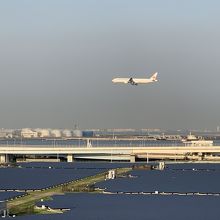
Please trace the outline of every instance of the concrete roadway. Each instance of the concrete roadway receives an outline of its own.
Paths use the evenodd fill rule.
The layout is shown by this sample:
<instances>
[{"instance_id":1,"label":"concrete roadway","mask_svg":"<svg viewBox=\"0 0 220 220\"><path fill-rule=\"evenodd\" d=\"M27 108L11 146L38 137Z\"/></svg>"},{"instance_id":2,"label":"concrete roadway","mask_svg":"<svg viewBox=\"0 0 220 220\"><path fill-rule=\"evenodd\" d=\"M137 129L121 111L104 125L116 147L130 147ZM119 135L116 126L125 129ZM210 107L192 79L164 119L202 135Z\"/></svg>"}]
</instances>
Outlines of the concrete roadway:
<instances>
[{"instance_id":1,"label":"concrete roadway","mask_svg":"<svg viewBox=\"0 0 220 220\"><path fill-rule=\"evenodd\" d=\"M41 145L0 145L0 154L57 154L124 154L128 155L145 154L147 153L152 154L176 154L199 153L220 153L220 146L164 146L159 146L151 147L153 146L145 147L119 147L115 146L109 147L110 146L88 147L84 146L84 147L63 146Z\"/></svg>"},{"instance_id":2,"label":"concrete roadway","mask_svg":"<svg viewBox=\"0 0 220 220\"><path fill-rule=\"evenodd\" d=\"M187 156L198 155L199 158L207 154L213 154L220 153L220 146L162 146L164 147L159 146L151 147L153 146L145 147L119 147L115 146L109 147L104 146L94 147L85 147L87 146L80 147L66 146L36 145L1 145L0 148L0 162L6 161L5 155L56 155L58 154L67 155L67 160L72 163L72 157L90 159L104 159L115 160L122 159L127 160L131 157L130 161L134 162L136 157L142 158L146 158L150 159L151 157L155 159L175 159L173 158L179 159L178 156L181 158Z\"/></svg>"}]
</instances>

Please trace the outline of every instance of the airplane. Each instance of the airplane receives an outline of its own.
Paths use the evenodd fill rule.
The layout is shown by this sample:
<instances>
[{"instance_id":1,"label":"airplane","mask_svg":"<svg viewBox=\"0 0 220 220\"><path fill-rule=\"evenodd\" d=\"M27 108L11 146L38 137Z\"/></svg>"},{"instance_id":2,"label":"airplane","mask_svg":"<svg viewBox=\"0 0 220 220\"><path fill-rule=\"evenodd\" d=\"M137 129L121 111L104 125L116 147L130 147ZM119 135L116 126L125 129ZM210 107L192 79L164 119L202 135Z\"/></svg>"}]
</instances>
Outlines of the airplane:
<instances>
[{"instance_id":1,"label":"airplane","mask_svg":"<svg viewBox=\"0 0 220 220\"><path fill-rule=\"evenodd\" d=\"M159 81L157 79L158 72L157 74L157 72L155 73L149 78L131 78L133 77L129 78L115 78L111 81L114 83L122 83L126 84L130 83L132 85L145 84Z\"/></svg>"}]
</instances>

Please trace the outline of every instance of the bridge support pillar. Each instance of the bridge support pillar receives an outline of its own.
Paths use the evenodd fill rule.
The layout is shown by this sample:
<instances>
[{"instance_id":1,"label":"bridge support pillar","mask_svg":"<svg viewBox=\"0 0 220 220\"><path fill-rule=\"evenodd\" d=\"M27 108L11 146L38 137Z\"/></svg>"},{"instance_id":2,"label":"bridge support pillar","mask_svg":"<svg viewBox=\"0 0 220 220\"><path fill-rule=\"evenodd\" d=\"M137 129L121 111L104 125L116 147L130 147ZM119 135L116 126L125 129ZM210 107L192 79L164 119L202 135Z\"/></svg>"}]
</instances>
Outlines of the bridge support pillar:
<instances>
[{"instance_id":1,"label":"bridge support pillar","mask_svg":"<svg viewBox=\"0 0 220 220\"><path fill-rule=\"evenodd\" d=\"M68 154L67 157L67 162L73 162L73 154Z\"/></svg>"},{"instance_id":2,"label":"bridge support pillar","mask_svg":"<svg viewBox=\"0 0 220 220\"><path fill-rule=\"evenodd\" d=\"M6 154L0 154L0 163L8 163L9 161L9 156Z\"/></svg>"},{"instance_id":3,"label":"bridge support pillar","mask_svg":"<svg viewBox=\"0 0 220 220\"><path fill-rule=\"evenodd\" d=\"M130 155L130 161L131 163L135 163L135 155Z\"/></svg>"}]
</instances>

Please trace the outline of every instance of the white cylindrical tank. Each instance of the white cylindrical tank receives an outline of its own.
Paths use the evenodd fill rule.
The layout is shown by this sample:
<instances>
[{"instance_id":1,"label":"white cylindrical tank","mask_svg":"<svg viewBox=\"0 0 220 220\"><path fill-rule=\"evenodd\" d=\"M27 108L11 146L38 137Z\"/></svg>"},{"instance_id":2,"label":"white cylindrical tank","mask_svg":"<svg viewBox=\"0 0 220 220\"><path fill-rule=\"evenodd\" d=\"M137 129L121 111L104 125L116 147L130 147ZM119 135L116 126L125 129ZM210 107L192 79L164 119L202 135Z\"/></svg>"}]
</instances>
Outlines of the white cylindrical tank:
<instances>
[{"instance_id":1,"label":"white cylindrical tank","mask_svg":"<svg viewBox=\"0 0 220 220\"><path fill-rule=\"evenodd\" d=\"M48 129L37 129L37 130L39 137L43 138L48 137L50 137L50 130Z\"/></svg>"},{"instance_id":2,"label":"white cylindrical tank","mask_svg":"<svg viewBox=\"0 0 220 220\"><path fill-rule=\"evenodd\" d=\"M60 138L62 135L60 130L54 129L55 130L51 130L51 131L50 134L51 132L51 137Z\"/></svg>"},{"instance_id":3,"label":"white cylindrical tank","mask_svg":"<svg viewBox=\"0 0 220 220\"><path fill-rule=\"evenodd\" d=\"M82 137L82 131L77 129L75 130L73 130L73 136L76 137Z\"/></svg>"},{"instance_id":4,"label":"white cylindrical tank","mask_svg":"<svg viewBox=\"0 0 220 220\"><path fill-rule=\"evenodd\" d=\"M72 137L72 131L67 129L63 130L62 133L63 137L67 137L68 138Z\"/></svg>"}]
</instances>

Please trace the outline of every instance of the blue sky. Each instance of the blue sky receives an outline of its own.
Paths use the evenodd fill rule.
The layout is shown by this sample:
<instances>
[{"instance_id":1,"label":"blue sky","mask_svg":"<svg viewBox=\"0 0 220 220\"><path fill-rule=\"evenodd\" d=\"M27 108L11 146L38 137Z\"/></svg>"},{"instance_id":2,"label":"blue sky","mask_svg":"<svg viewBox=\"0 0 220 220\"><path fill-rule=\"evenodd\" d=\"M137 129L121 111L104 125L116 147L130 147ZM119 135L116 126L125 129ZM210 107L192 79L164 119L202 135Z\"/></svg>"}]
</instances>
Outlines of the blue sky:
<instances>
[{"instance_id":1,"label":"blue sky","mask_svg":"<svg viewBox=\"0 0 220 220\"><path fill-rule=\"evenodd\" d=\"M2 0L0 4L0 99L1 103L0 114L1 127L64 127L71 128L77 122L81 128L148 128L179 129L183 128L196 129L214 129L220 125L218 94L220 94L220 66L219 62L220 48L220 27L219 1L188 1L161 0L151 1L113 0L109 1L99 0L72 1L44 0L32 1L26 0L14 1ZM113 85L110 80L114 77L119 76L149 77L155 71L159 71L159 83L150 85L134 87Z\"/></svg>"}]
</instances>

